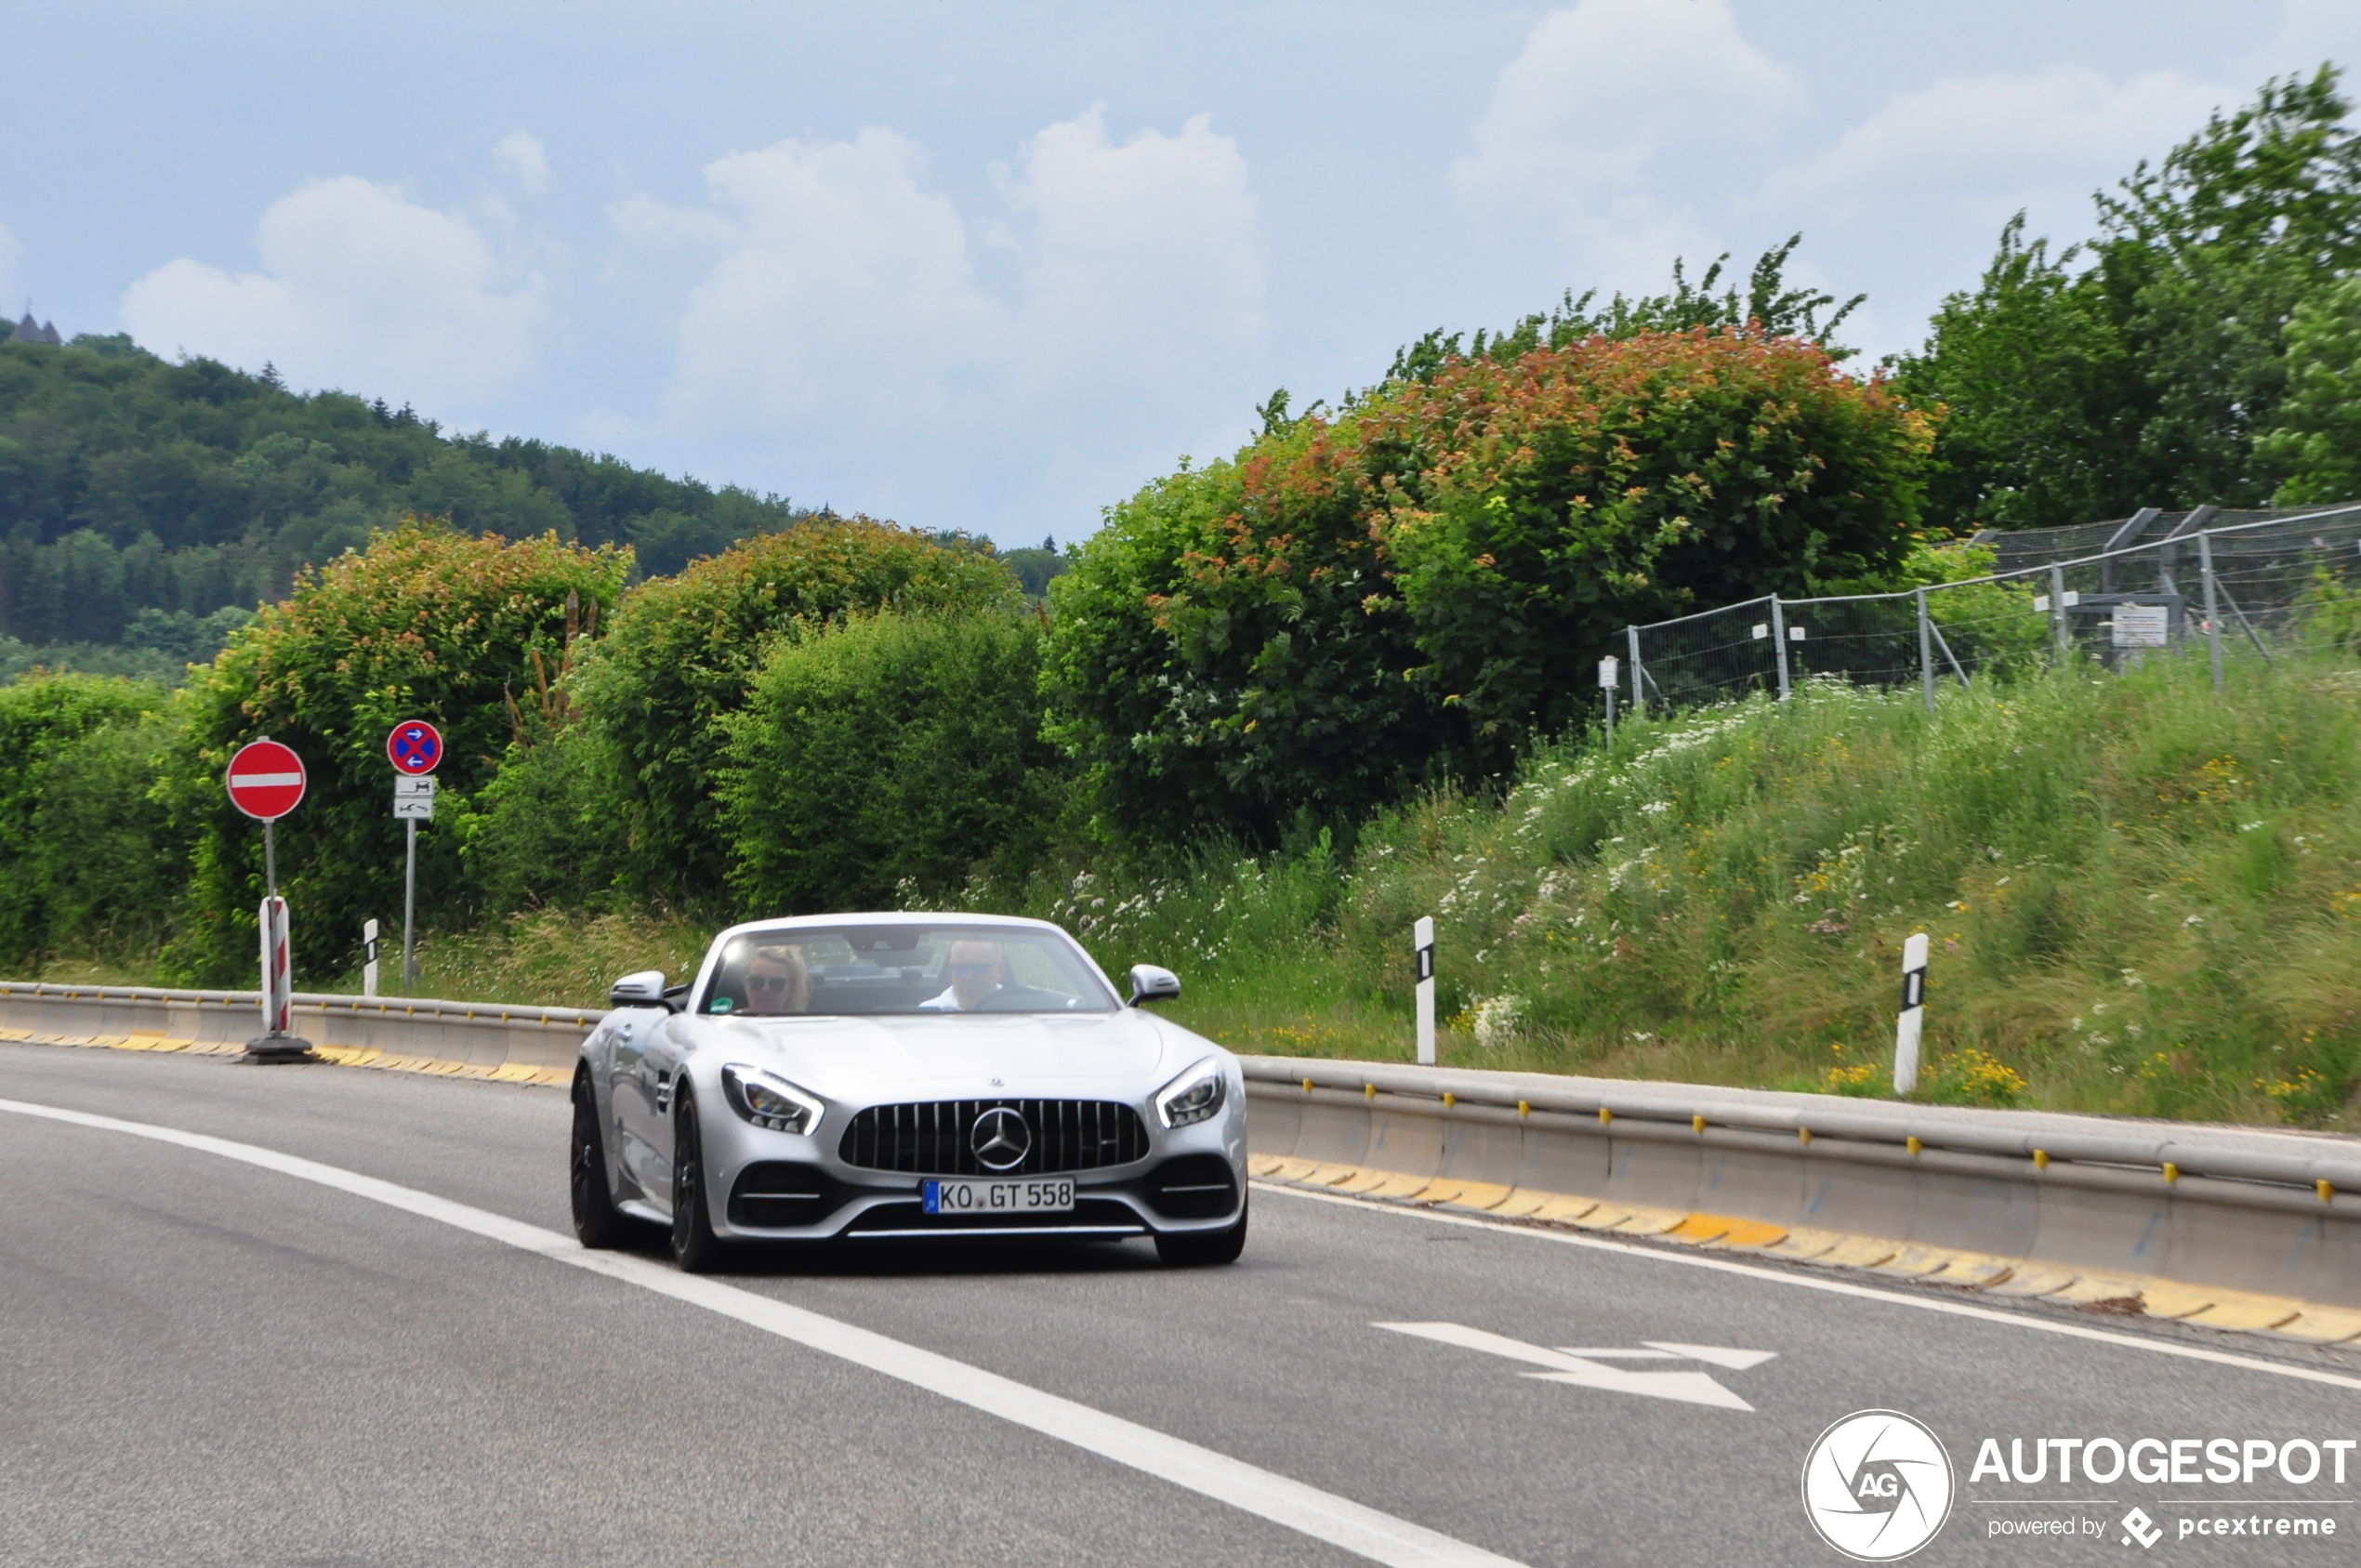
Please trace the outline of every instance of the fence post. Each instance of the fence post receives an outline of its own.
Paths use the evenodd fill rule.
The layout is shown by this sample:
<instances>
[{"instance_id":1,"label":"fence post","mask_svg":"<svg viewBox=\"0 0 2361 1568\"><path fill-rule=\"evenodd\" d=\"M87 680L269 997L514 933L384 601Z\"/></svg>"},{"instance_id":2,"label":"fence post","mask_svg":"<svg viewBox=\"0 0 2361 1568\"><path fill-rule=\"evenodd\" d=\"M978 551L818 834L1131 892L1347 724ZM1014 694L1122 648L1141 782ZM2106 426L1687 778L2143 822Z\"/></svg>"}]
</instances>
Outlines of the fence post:
<instances>
[{"instance_id":1,"label":"fence post","mask_svg":"<svg viewBox=\"0 0 2361 1568\"><path fill-rule=\"evenodd\" d=\"M2211 552L2209 532L2200 532L2197 536L2212 680L2217 695L2224 691L2225 683L2215 573Z\"/></svg>"},{"instance_id":2,"label":"fence post","mask_svg":"<svg viewBox=\"0 0 2361 1568\"><path fill-rule=\"evenodd\" d=\"M1641 657L1640 628L1633 625L1628 628L1631 701L1632 712L1635 718L1643 718L1645 710L1642 666Z\"/></svg>"},{"instance_id":3,"label":"fence post","mask_svg":"<svg viewBox=\"0 0 2361 1568\"><path fill-rule=\"evenodd\" d=\"M2061 567L2054 565L2051 569L2051 602L2054 639L2059 665L2062 668L2070 657L2071 641L2067 620L2064 573Z\"/></svg>"},{"instance_id":4,"label":"fence post","mask_svg":"<svg viewBox=\"0 0 2361 1568\"><path fill-rule=\"evenodd\" d=\"M1790 679L1787 636L1781 602L1777 595L1774 594L1770 598L1773 637L1776 653L1776 663L1780 701L1785 702L1790 697Z\"/></svg>"},{"instance_id":5,"label":"fence post","mask_svg":"<svg viewBox=\"0 0 2361 1568\"><path fill-rule=\"evenodd\" d=\"M1924 704L1927 714L1932 715L1935 707L1935 678L1932 663L1932 652L1930 616L1927 592L1924 586L1919 586L1915 593Z\"/></svg>"}]
</instances>

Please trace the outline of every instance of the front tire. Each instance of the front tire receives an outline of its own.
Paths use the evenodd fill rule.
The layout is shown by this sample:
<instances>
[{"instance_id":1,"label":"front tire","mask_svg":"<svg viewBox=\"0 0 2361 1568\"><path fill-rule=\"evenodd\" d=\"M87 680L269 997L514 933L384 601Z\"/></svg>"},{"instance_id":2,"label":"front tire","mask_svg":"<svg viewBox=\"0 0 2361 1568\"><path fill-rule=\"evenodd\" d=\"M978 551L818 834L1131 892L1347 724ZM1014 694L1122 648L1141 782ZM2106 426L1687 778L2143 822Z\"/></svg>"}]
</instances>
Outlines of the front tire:
<instances>
[{"instance_id":1,"label":"front tire","mask_svg":"<svg viewBox=\"0 0 2361 1568\"><path fill-rule=\"evenodd\" d=\"M722 1245L713 1233L706 1200L699 1121L693 1103L684 1097L676 1115L672 1192L673 1218L669 1246L676 1264L685 1272L701 1273L712 1272L721 1261Z\"/></svg>"},{"instance_id":2,"label":"front tire","mask_svg":"<svg viewBox=\"0 0 2361 1568\"><path fill-rule=\"evenodd\" d=\"M1161 1261L1169 1267L1204 1267L1233 1264L1242 1254L1247 1232L1247 1208L1242 1194L1241 1211L1234 1224L1220 1232L1158 1234L1154 1243Z\"/></svg>"},{"instance_id":3,"label":"front tire","mask_svg":"<svg viewBox=\"0 0 2361 1568\"><path fill-rule=\"evenodd\" d=\"M576 1074L572 1090L573 1116L570 1148L570 1194L573 1224L579 1242L589 1249L611 1249L627 1245L632 1239L633 1222L615 1206L610 1186L595 1090L587 1070Z\"/></svg>"}]
</instances>

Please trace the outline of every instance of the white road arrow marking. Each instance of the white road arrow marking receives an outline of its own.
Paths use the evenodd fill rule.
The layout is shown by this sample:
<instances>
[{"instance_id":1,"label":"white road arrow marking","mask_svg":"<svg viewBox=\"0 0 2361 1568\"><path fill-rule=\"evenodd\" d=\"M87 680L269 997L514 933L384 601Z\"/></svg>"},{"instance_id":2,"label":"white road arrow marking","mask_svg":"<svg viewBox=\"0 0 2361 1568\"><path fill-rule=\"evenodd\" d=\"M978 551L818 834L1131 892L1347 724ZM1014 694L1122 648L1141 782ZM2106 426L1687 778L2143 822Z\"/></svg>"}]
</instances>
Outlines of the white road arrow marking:
<instances>
[{"instance_id":1,"label":"white road arrow marking","mask_svg":"<svg viewBox=\"0 0 2361 1568\"><path fill-rule=\"evenodd\" d=\"M1629 1394L1748 1411L1754 1407L1701 1372L1646 1372L1627 1370L1562 1351L1534 1345L1485 1331L1450 1323L1378 1323L1371 1326L1486 1352L1550 1369L1524 1376Z\"/></svg>"},{"instance_id":2,"label":"white road arrow marking","mask_svg":"<svg viewBox=\"0 0 2361 1568\"><path fill-rule=\"evenodd\" d=\"M1745 1370L1774 1358L1777 1352L1658 1341L1645 1341L1648 1345L1685 1359L1696 1360L1735 1370Z\"/></svg>"}]
</instances>

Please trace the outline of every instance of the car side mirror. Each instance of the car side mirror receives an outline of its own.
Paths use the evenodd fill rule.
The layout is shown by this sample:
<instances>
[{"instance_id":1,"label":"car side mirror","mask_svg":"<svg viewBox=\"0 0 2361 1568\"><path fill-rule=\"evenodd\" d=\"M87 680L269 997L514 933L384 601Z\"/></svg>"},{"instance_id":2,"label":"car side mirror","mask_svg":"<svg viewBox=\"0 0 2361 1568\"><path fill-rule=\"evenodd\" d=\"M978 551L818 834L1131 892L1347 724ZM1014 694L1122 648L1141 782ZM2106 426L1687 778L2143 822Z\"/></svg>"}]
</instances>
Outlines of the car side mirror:
<instances>
[{"instance_id":1,"label":"car side mirror","mask_svg":"<svg viewBox=\"0 0 2361 1568\"><path fill-rule=\"evenodd\" d=\"M1131 994L1128 1005L1136 1007L1146 1003L1177 999L1180 995L1180 981L1175 973L1160 967L1143 964L1133 966L1129 972Z\"/></svg>"},{"instance_id":2,"label":"car side mirror","mask_svg":"<svg viewBox=\"0 0 2361 1568\"><path fill-rule=\"evenodd\" d=\"M649 970L627 975L616 981L610 989L608 999L612 1008L667 1007L666 977L662 970Z\"/></svg>"}]
</instances>

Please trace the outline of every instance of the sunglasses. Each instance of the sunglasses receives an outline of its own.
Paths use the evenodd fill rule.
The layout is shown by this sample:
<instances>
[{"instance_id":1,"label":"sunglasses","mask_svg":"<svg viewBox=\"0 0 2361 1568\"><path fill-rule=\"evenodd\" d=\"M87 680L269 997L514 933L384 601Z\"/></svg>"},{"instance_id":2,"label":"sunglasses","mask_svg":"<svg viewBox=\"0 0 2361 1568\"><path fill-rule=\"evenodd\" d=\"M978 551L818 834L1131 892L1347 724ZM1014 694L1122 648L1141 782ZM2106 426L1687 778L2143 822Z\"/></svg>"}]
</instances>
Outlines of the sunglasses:
<instances>
[{"instance_id":1,"label":"sunglasses","mask_svg":"<svg viewBox=\"0 0 2361 1568\"><path fill-rule=\"evenodd\" d=\"M947 972L954 978L984 978L993 975L998 968L996 962L987 961L983 962L956 962L947 965Z\"/></svg>"},{"instance_id":2,"label":"sunglasses","mask_svg":"<svg viewBox=\"0 0 2361 1568\"><path fill-rule=\"evenodd\" d=\"M747 988L752 992L776 991L784 993L792 990L794 982L790 976L755 975L747 978Z\"/></svg>"}]
</instances>

